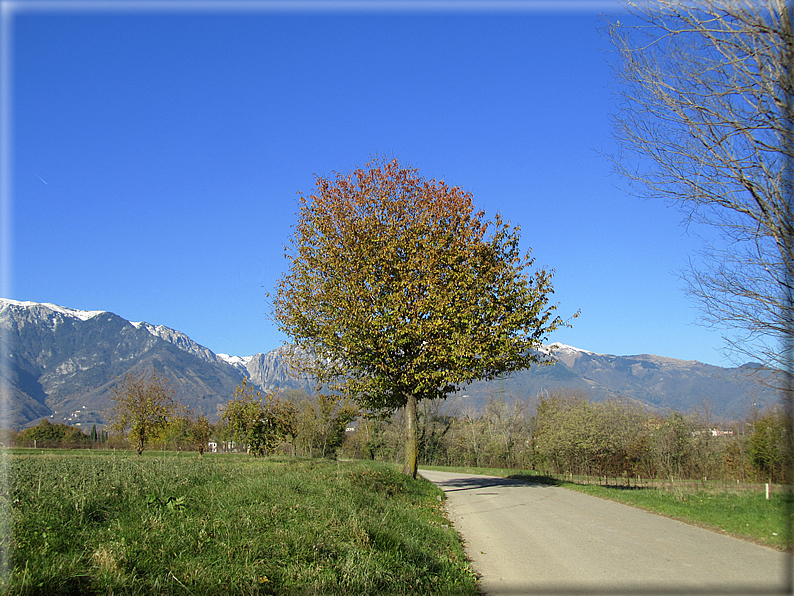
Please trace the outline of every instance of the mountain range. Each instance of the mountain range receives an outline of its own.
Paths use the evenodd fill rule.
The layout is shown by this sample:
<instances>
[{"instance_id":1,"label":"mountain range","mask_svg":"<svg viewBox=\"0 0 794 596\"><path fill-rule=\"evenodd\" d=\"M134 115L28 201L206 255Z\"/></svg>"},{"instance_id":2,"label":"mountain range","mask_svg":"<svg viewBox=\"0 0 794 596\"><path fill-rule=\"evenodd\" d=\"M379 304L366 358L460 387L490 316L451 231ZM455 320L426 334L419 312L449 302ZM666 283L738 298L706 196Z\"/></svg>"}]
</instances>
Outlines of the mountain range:
<instances>
[{"instance_id":1,"label":"mountain range","mask_svg":"<svg viewBox=\"0 0 794 596\"><path fill-rule=\"evenodd\" d=\"M26 427L43 419L83 426L104 424L112 404L112 386L128 373L145 373L155 369L169 381L181 403L207 415L213 422L245 376L260 390L311 389L310 381L290 375L283 348L246 357L216 354L175 329L143 322L130 322L111 312L78 310L50 304L0 299L0 379L4 404L0 412L0 427ZM502 396L508 401L560 390L579 390L593 400L620 397L637 401L650 409L686 411L705 406L714 417L742 418L751 407L762 408L778 401L777 393L766 384L774 372L754 366L726 368L652 355L618 356L601 354L553 343L555 364L530 368L502 380L472 383L451 399L458 407L480 410L489 398Z\"/></svg>"}]
</instances>

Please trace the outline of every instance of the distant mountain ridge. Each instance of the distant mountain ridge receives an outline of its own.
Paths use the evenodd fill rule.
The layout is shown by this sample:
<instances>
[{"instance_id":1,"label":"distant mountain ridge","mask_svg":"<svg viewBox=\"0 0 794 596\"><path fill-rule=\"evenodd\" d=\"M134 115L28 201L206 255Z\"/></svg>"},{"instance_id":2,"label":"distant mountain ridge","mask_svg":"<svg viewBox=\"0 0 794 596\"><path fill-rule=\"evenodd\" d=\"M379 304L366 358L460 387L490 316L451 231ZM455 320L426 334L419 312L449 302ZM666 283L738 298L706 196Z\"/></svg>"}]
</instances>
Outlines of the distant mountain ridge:
<instances>
[{"instance_id":1,"label":"distant mountain ridge","mask_svg":"<svg viewBox=\"0 0 794 596\"><path fill-rule=\"evenodd\" d=\"M216 354L181 332L162 325L128 321L107 311L83 311L50 304L0 299L0 331L6 348L0 371L4 404L0 426L22 427L46 417L53 421L80 425L103 424L111 406L112 386L123 375L156 369L170 381L182 403L215 419L244 377L263 390L311 387L309 381L291 376L282 348L245 357ZM629 398L656 409L672 408L685 411L705 401L716 415L741 416L754 401L759 407L777 400L775 391L748 378L748 370L760 378L769 371L747 368L721 368L695 362L650 355L624 356L605 355L558 344L554 353L558 362L550 366L539 366L499 381L472 383L450 401L480 410L490 397L523 398L562 388L582 390L595 400L617 397Z\"/></svg>"},{"instance_id":2,"label":"distant mountain ridge","mask_svg":"<svg viewBox=\"0 0 794 596\"><path fill-rule=\"evenodd\" d=\"M694 409L707 409L713 416L734 419L741 419L753 408L762 409L779 401L779 392L770 386L774 383L774 371L753 364L735 368L723 368L695 361L687 361L649 354L622 356L595 353L560 344L552 344L557 364L550 366L541 366L520 372L505 380L488 383L477 382L466 388L467 398L460 403L480 409L497 387L499 394L533 396L561 389L581 391L594 401L615 398L630 399L656 411L674 410L688 412Z\"/></svg>"},{"instance_id":3,"label":"distant mountain ridge","mask_svg":"<svg viewBox=\"0 0 794 596\"><path fill-rule=\"evenodd\" d=\"M49 304L0 299L0 330L8 350L0 367L4 404L0 426L24 426L46 416L53 421L84 425L103 424L111 407L112 388L116 381L129 373L147 372L155 369L169 380L182 403L217 420L219 411L231 397L236 387L247 376L261 389L295 388L307 385L290 376L285 362L277 357L281 350L237 360L244 362L242 366L230 362L190 339L187 335L162 325L128 321L112 313L103 311L80 311Z\"/></svg>"}]
</instances>

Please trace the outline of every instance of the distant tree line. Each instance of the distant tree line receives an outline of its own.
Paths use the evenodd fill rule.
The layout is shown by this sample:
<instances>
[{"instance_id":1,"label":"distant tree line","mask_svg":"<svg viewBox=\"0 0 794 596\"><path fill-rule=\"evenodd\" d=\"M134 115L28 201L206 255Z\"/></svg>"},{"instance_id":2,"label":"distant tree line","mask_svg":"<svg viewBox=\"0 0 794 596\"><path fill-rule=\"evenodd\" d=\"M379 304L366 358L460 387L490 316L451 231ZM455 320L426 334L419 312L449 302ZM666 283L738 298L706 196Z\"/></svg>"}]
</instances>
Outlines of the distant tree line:
<instances>
[{"instance_id":1,"label":"distant tree line","mask_svg":"<svg viewBox=\"0 0 794 596\"><path fill-rule=\"evenodd\" d=\"M80 428L64 424L54 424L44 418L38 425L20 432L13 436L12 442L13 446L26 447L49 448L91 448L107 440L107 432L97 430L94 424L90 435L86 435Z\"/></svg>"},{"instance_id":2,"label":"distant tree line","mask_svg":"<svg viewBox=\"0 0 794 596\"><path fill-rule=\"evenodd\" d=\"M743 421L716 426L703 414L685 415L672 411L665 414L651 413L635 402L618 400L590 403L583 394L561 392L541 396L535 405L520 399L509 404L503 399L490 399L482 412L444 413L439 402L425 402L419 413L420 463L427 465L487 467L535 470L542 473L616 479L626 482L653 479L675 483L683 480L784 483L784 457L785 415L777 408L752 413ZM348 456L400 461L402 416L398 413L388 419L358 421L356 435L349 438L343 449Z\"/></svg>"},{"instance_id":3,"label":"distant tree line","mask_svg":"<svg viewBox=\"0 0 794 596\"><path fill-rule=\"evenodd\" d=\"M131 374L119 380L114 388L114 408L110 414L107 427L99 430L94 426L88 436L78 427L52 423L45 419L35 427L3 437L3 443L21 447L62 448L132 448L140 455L145 449L195 451L202 455L213 443L214 450L247 452L255 457L282 453L295 456L318 457L335 457L346 438L346 431L352 420L359 416L359 409L351 400L323 394L311 395L302 390L287 390L283 392L259 392L245 378L223 409L218 423L212 425L205 414L193 412L178 402L169 381L155 371L151 374Z\"/></svg>"},{"instance_id":4,"label":"distant tree line","mask_svg":"<svg viewBox=\"0 0 794 596\"><path fill-rule=\"evenodd\" d=\"M654 413L627 399L591 402L578 392L557 392L544 395L535 402L519 399L508 403L503 397L490 399L481 411L452 412L444 409L444 400L424 400L416 413L419 464L530 469L543 473L614 479L628 483L647 478L675 483L682 480L784 483L786 417L779 407L751 413L744 420L715 426L706 414ZM334 395L311 394L303 390L260 393L245 379L223 409L219 423L211 424L205 415L192 413L174 401L165 379L138 377L122 385L136 396L132 402L143 408L162 391L170 408L150 417L126 403L126 430L115 417L108 428L117 430L114 434L93 427L89 436L76 427L46 421L13 436L14 446L49 448L106 448L162 449L206 452L211 442L217 451L243 451L257 457L278 454L306 457L343 457L402 461L405 443L404 410L387 415L364 412L351 400Z\"/></svg>"}]
</instances>

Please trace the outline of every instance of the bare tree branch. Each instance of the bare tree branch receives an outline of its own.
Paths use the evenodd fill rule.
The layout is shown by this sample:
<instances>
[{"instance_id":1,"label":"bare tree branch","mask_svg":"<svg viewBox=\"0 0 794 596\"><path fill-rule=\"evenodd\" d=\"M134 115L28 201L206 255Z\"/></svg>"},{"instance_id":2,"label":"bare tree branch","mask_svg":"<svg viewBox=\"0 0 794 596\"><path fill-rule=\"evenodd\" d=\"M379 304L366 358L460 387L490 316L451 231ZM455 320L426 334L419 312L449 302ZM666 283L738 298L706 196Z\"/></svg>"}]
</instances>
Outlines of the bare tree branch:
<instances>
[{"instance_id":1,"label":"bare tree branch","mask_svg":"<svg viewBox=\"0 0 794 596\"><path fill-rule=\"evenodd\" d=\"M687 222L712 225L720 232L720 242L708 244L684 273L690 295L700 303L703 323L724 329L729 352L759 360L783 370L792 370L782 341L791 335L791 281L794 277L794 221L791 204L792 122L794 115L794 42L789 5L783 0L708 0L694 1L660 0L639 5L629 1L628 19L608 23L604 31L618 52L615 67L617 108L612 117L619 153L609 156L616 172L627 181L628 190L639 197L663 200L681 210Z\"/></svg>"}]
</instances>

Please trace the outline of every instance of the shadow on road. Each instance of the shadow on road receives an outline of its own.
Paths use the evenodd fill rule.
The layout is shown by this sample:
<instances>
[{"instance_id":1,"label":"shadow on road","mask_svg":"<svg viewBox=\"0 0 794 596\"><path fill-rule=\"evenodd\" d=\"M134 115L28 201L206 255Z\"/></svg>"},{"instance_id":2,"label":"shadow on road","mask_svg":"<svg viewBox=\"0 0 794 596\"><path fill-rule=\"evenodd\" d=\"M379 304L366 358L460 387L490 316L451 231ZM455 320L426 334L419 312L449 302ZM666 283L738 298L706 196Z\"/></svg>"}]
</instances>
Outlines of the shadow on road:
<instances>
[{"instance_id":1,"label":"shadow on road","mask_svg":"<svg viewBox=\"0 0 794 596\"><path fill-rule=\"evenodd\" d=\"M548 488L554 485L547 483L530 481L528 477L516 478L505 478L482 476L470 476L472 477L450 479L448 480L436 480L435 482L440 488L446 492L450 492L468 490L476 490L492 488L509 487L542 488Z\"/></svg>"},{"instance_id":2,"label":"shadow on road","mask_svg":"<svg viewBox=\"0 0 794 596\"><path fill-rule=\"evenodd\" d=\"M791 591L784 586L777 587L771 586L762 587L751 585L719 586L683 586L679 587L666 585L655 586L651 585L626 586L604 585L600 586L584 585L503 585L498 584L490 586L496 596L522 596L526 595L545 596L572 596L576 595L603 596L753 596L784 594L791 594Z\"/></svg>"}]
</instances>

